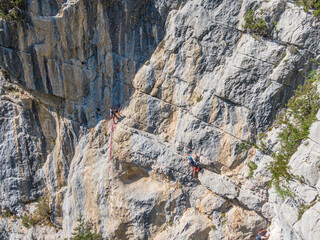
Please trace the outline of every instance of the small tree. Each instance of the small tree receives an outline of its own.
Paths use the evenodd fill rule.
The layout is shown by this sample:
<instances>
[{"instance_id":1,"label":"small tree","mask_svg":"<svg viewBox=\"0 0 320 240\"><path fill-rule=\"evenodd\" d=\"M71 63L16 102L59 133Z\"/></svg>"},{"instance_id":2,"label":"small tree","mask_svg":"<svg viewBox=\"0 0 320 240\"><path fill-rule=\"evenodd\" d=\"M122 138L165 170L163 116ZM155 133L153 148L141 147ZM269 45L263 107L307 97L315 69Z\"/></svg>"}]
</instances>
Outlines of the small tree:
<instances>
[{"instance_id":1,"label":"small tree","mask_svg":"<svg viewBox=\"0 0 320 240\"><path fill-rule=\"evenodd\" d=\"M92 232L93 226L92 222L85 222L81 213L77 221L78 222L78 226L75 228L73 233L72 234L73 236L69 239L74 240L101 240L103 239L101 233L98 233Z\"/></svg>"},{"instance_id":2,"label":"small tree","mask_svg":"<svg viewBox=\"0 0 320 240\"><path fill-rule=\"evenodd\" d=\"M268 26L265 20L262 18L257 17L257 14L250 8L245 15L244 20L247 22L243 26L244 29L249 29L254 33L261 36L267 36L268 34Z\"/></svg>"},{"instance_id":3,"label":"small tree","mask_svg":"<svg viewBox=\"0 0 320 240\"><path fill-rule=\"evenodd\" d=\"M39 222L43 222L50 223L50 214L51 214L49 197L47 191L40 199L39 197L36 207L35 215L38 221Z\"/></svg>"},{"instance_id":4,"label":"small tree","mask_svg":"<svg viewBox=\"0 0 320 240\"><path fill-rule=\"evenodd\" d=\"M8 21L13 20L21 20L23 15L22 14L22 9L25 8L26 4L25 5L25 0L0 0L0 18L2 18Z\"/></svg>"}]
</instances>

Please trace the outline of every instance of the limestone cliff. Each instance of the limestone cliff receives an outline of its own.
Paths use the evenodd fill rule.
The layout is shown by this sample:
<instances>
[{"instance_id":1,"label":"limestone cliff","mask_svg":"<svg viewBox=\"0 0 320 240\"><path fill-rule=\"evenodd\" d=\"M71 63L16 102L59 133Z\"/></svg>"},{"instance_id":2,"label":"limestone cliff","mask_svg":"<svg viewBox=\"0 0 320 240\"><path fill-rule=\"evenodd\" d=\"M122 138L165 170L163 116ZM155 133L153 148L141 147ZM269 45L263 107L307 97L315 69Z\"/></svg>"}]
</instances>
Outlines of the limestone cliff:
<instances>
[{"instance_id":1,"label":"limestone cliff","mask_svg":"<svg viewBox=\"0 0 320 240\"><path fill-rule=\"evenodd\" d=\"M303 143L289 162L293 173L305 176L308 181L291 183L296 199L282 200L273 188L267 188L271 175L266 166L273 158L252 147L243 149L241 144L256 140L259 132L267 132L270 145L277 145L277 130L267 131L298 85L305 81L305 77L314 67L311 60L319 57L320 28L319 20L291 1L278 0L71 0L28 0L24 21L0 22L0 165L0 201L2 212L10 212L15 216L5 217L3 213L0 222L0 239L62 239L70 237L80 214L92 221L96 230L102 233L104 239L253 239L257 232L270 222L271 239L317 239L320 233L320 204L318 200L320 188L319 162L320 118L311 126L309 140ZM47 196L50 204L50 225L38 225L29 229L21 225L22 215L34 213L36 202L41 196ZM244 16L250 8L265 18L269 27L267 36L257 36L244 29ZM192 169L185 161L185 154L194 155L193 150L198 153L203 170L193 179ZM108 108L119 104L123 117L114 125L110 119ZM249 180L248 161L256 162L257 168ZM299 213L300 202L310 206L301 217Z\"/></svg>"}]
</instances>

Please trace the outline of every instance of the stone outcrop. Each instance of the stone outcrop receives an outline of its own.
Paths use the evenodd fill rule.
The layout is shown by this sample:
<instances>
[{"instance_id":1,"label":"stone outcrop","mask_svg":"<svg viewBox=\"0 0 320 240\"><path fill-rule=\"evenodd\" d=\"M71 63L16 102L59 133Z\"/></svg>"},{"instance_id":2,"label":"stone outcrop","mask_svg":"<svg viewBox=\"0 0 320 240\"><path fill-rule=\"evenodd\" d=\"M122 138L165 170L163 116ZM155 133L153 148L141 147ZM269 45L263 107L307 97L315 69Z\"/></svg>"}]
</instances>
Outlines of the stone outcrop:
<instances>
[{"instance_id":1,"label":"stone outcrop","mask_svg":"<svg viewBox=\"0 0 320 240\"><path fill-rule=\"evenodd\" d=\"M0 223L0 239L62 239L70 237L80 215L93 223L95 230L101 232L104 239L251 239L270 221L270 239L316 239L319 235L319 143L319 119L311 126L309 139L303 142L289 162L294 174L304 176L304 181L290 183L297 199L282 200L273 188L268 189L267 183L272 178L266 166L273 158L245 144L256 139L260 132L268 132L268 143L277 149L277 129L267 131L278 113L292 95L294 90L314 67L311 60L319 55L319 20L290 1L226 0L150 0L64 0L44 1L28 0L24 22L0 22L0 165L0 201L2 212ZM36 214L37 200L44 194L50 199L50 221L55 228L41 224L28 229L21 225L21 216ZM271 27L267 37L256 36L243 28L245 14L250 7L260 14ZM192 168L185 161L185 154L194 155L190 148L198 153L200 162L204 169L193 178ZM111 105L120 105L122 117L113 125L108 112ZM258 166L249 180L248 161L252 161ZM308 206L301 215L301 204Z\"/></svg>"}]
</instances>

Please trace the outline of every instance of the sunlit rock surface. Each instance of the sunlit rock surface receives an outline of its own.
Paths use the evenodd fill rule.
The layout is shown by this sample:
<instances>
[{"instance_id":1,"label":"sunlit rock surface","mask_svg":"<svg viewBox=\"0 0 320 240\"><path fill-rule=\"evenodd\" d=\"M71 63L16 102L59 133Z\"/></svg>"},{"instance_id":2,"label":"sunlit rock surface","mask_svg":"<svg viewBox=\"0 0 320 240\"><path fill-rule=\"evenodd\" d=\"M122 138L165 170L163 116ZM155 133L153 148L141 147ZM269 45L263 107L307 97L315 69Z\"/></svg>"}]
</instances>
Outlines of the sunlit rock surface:
<instances>
[{"instance_id":1,"label":"sunlit rock surface","mask_svg":"<svg viewBox=\"0 0 320 240\"><path fill-rule=\"evenodd\" d=\"M271 239L317 239L319 235L319 210L320 114L310 130L310 138L302 143L290 162L293 174L304 176L305 182L290 182L297 198L282 201L273 188L266 187L271 178L266 166L273 159L253 148L244 148L242 142L256 139L259 132L267 132L270 144L277 145L276 130L266 131L292 94L295 88L304 81L306 74L313 69L311 59L319 57L319 21L289 1L225 0L150 0L66 0L44 1L29 0L25 22L0 22L0 165L0 201L2 212L12 211L19 218L2 216L0 220L0 239L64 239L71 235L81 213L107 239L250 239L270 222ZM21 216L33 212L38 198L45 194L50 198L50 218L55 228L42 225L27 229L21 225ZM277 28L270 29L268 37L255 36L243 29L244 15L250 7L265 17L270 25L277 21ZM185 154L194 155L188 148L198 152L203 170L193 178L192 167L185 162ZM115 125L110 121L109 108L120 104L122 117ZM248 161L254 161L257 165L253 178L249 179ZM302 203L310 206L299 219L299 207Z\"/></svg>"}]
</instances>

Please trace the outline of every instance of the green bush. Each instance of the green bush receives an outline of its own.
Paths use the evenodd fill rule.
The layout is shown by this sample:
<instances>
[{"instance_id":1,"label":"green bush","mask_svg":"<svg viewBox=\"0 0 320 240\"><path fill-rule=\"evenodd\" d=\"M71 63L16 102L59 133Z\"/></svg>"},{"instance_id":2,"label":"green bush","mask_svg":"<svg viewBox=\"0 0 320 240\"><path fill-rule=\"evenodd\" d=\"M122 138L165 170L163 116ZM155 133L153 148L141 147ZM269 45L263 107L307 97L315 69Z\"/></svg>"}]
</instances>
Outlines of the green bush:
<instances>
[{"instance_id":1,"label":"green bush","mask_svg":"<svg viewBox=\"0 0 320 240\"><path fill-rule=\"evenodd\" d=\"M148 66L150 65L150 60L146 61L145 65Z\"/></svg>"},{"instance_id":2,"label":"green bush","mask_svg":"<svg viewBox=\"0 0 320 240\"><path fill-rule=\"evenodd\" d=\"M26 215L25 214L22 218L22 225L27 228L34 227L36 225L37 221L37 220L32 217L30 217Z\"/></svg>"},{"instance_id":3,"label":"green bush","mask_svg":"<svg viewBox=\"0 0 320 240\"><path fill-rule=\"evenodd\" d=\"M196 99L197 102L199 102L203 100L203 96L201 95L199 95Z\"/></svg>"},{"instance_id":4,"label":"green bush","mask_svg":"<svg viewBox=\"0 0 320 240\"><path fill-rule=\"evenodd\" d=\"M27 228L33 227L37 224L41 224L43 223L53 227L55 227L50 220L50 213L51 215L50 204L48 194L47 192L46 192L43 197L39 198L35 207L36 208L34 214L31 216L25 215L21 218L22 220L22 225Z\"/></svg>"},{"instance_id":5,"label":"green bush","mask_svg":"<svg viewBox=\"0 0 320 240\"><path fill-rule=\"evenodd\" d=\"M252 161L251 161L247 164L248 166L250 171L249 172L249 176L248 177L249 179L253 177L254 170L258 169L257 168L257 165Z\"/></svg>"},{"instance_id":6,"label":"green bush","mask_svg":"<svg viewBox=\"0 0 320 240\"><path fill-rule=\"evenodd\" d=\"M295 1L297 5L302 6L303 6L304 11L306 11L306 12L310 10L311 9L315 10L313 12L314 16L319 17L320 15L320 0L297 0Z\"/></svg>"},{"instance_id":7,"label":"green bush","mask_svg":"<svg viewBox=\"0 0 320 240\"><path fill-rule=\"evenodd\" d=\"M256 139L256 142L254 143L254 147L264 154L270 155L269 154L270 150L265 141L267 136L267 134L263 132L261 132ZM268 131L270 131L269 128Z\"/></svg>"},{"instance_id":8,"label":"green bush","mask_svg":"<svg viewBox=\"0 0 320 240\"><path fill-rule=\"evenodd\" d=\"M4 218L8 218L15 215L14 214L14 213L9 210L4 211L2 213L2 217Z\"/></svg>"},{"instance_id":9,"label":"green bush","mask_svg":"<svg viewBox=\"0 0 320 240\"><path fill-rule=\"evenodd\" d=\"M212 230L216 230L217 229L215 225L210 225L210 226Z\"/></svg>"},{"instance_id":10,"label":"green bush","mask_svg":"<svg viewBox=\"0 0 320 240\"><path fill-rule=\"evenodd\" d=\"M246 23L243 26L244 29L249 29L256 34L262 36L267 36L268 34L268 27L266 22L264 19L260 18L257 17L255 12L251 9L249 9L245 15L244 21L245 19Z\"/></svg>"},{"instance_id":11,"label":"green bush","mask_svg":"<svg viewBox=\"0 0 320 240\"><path fill-rule=\"evenodd\" d=\"M272 180L277 188L278 192L289 192L285 189L282 189L283 185L282 182L291 180L296 177L290 173L288 165L290 159L300 145L302 141L308 138L309 133L309 129L312 123L316 121L316 115L320 108L320 96L317 91L317 87L320 75L315 73L315 70L306 81L306 83L302 86L300 85L297 90L294 91L294 96L291 98L286 106L286 110L277 118L277 125L281 125L282 129L278 136L280 143L280 148L278 153L273 153L272 155L274 159L268 166L268 167L272 174Z\"/></svg>"},{"instance_id":12,"label":"green bush","mask_svg":"<svg viewBox=\"0 0 320 240\"><path fill-rule=\"evenodd\" d=\"M74 240L101 240L103 239L101 234L99 233L94 233L92 232L93 224L90 222L85 222L82 215L80 215L80 216L77 221L78 221L78 226L75 228L73 233L72 234L73 236L69 239Z\"/></svg>"},{"instance_id":13,"label":"green bush","mask_svg":"<svg viewBox=\"0 0 320 240\"><path fill-rule=\"evenodd\" d=\"M49 198L48 197L46 193L44 196L38 199L36 206L35 217L38 220L36 221L40 223L44 222L50 224L50 214L51 214Z\"/></svg>"},{"instance_id":14,"label":"green bush","mask_svg":"<svg viewBox=\"0 0 320 240\"><path fill-rule=\"evenodd\" d=\"M242 142L238 145L239 149L240 152L244 152L248 150L252 147L253 144L251 142L249 138L248 139Z\"/></svg>"},{"instance_id":15,"label":"green bush","mask_svg":"<svg viewBox=\"0 0 320 240\"><path fill-rule=\"evenodd\" d=\"M25 0L0 0L0 18L2 18L9 21L12 20L21 20L23 15L22 14L22 9L25 8L26 4L25 5Z\"/></svg>"},{"instance_id":16,"label":"green bush","mask_svg":"<svg viewBox=\"0 0 320 240\"><path fill-rule=\"evenodd\" d=\"M275 188L282 200L283 200L289 197L289 198L294 199L296 195L291 191L290 187L285 184L280 185L278 184L274 184L275 186Z\"/></svg>"}]
</instances>

